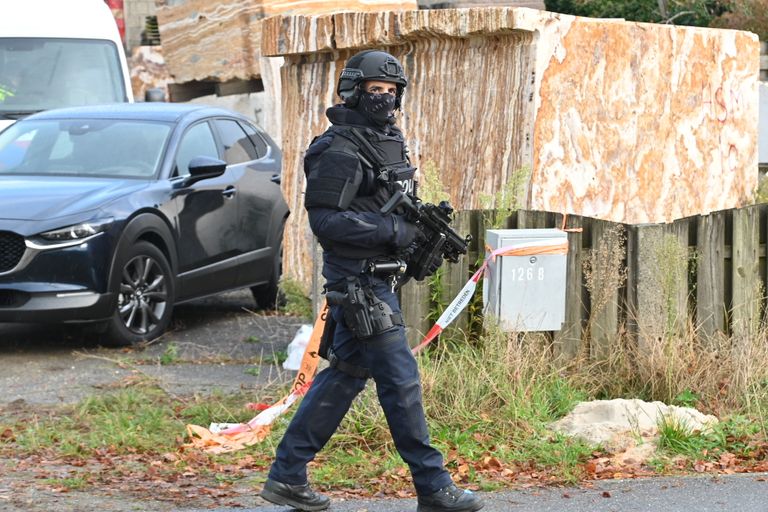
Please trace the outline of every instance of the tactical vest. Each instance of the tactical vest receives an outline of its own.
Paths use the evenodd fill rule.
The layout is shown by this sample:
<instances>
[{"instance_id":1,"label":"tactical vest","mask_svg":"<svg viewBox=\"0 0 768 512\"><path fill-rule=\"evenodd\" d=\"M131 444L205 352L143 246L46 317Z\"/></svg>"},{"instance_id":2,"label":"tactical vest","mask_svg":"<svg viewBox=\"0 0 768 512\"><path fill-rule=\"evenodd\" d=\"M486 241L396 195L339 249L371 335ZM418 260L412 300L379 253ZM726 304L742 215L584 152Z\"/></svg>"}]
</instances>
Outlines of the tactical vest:
<instances>
[{"instance_id":1,"label":"tactical vest","mask_svg":"<svg viewBox=\"0 0 768 512\"><path fill-rule=\"evenodd\" d=\"M346 209L357 213L370 212L379 212L397 190L404 190L410 193L415 193L414 169L410 164L402 134L398 132L388 135L367 128L342 125L332 125L323 136L332 133L333 139L325 151L331 150L353 155L360 160L363 174L354 196ZM319 238L319 242L325 251L348 258L357 258L362 259L388 255L392 250L392 246L362 247ZM304 170L309 174L318 163L315 157Z\"/></svg>"}]
</instances>

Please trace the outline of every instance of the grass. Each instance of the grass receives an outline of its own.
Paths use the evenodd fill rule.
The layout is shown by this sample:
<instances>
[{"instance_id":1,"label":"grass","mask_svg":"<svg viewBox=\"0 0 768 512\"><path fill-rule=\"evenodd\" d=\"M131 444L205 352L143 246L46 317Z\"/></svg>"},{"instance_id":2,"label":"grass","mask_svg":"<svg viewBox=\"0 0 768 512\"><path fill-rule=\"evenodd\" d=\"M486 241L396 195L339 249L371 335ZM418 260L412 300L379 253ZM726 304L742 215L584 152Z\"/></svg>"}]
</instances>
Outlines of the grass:
<instances>
[{"instance_id":1,"label":"grass","mask_svg":"<svg viewBox=\"0 0 768 512\"><path fill-rule=\"evenodd\" d=\"M176 451L184 434L185 423L193 423L206 426L211 422L236 422L249 420L253 413L242 408L248 399L242 395L217 395L179 400L150 385L142 385L85 399L75 407L64 407L45 415L37 415L24 419L11 427L14 433L13 445L22 452L29 453L52 449L61 456L87 457L106 449L117 455L140 453L160 453Z\"/></svg>"},{"instance_id":2,"label":"grass","mask_svg":"<svg viewBox=\"0 0 768 512\"><path fill-rule=\"evenodd\" d=\"M173 341L167 344L165 349L159 358L159 363L162 365L169 365L177 362L179 357L177 345Z\"/></svg>"},{"instance_id":3,"label":"grass","mask_svg":"<svg viewBox=\"0 0 768 512\"><path fill-rule=\"evenodd\" d=\"M70 477L68 478L58 478L42 479L42 483L53 487L65 489L69 491L85 489L88 484L87 480L81 477Z\"/></svg>"},{"instance_id":4,"label":"grass","mask_svg":"<svg viewBox=\"0 0 768 512\"><path fill-rule=\"evenodd\" d=\"M280 279L279 287L285 303L279 308L282 313L303 318L314 318L312 303L305 288L298 281L284 276Z\"/></svg>"},{"instance_id":5,"label":"grass","mask_svg":"<svg viewBox=\"0 0 768 512\"><path fill-rule=\"evenodd\" d=\"M585 463L594 456L595 447L552 432L547 425L569 412L576 402L596 397L607 385L600 366L559 366L551 356L552 347L546 336L509 334L490 329L478 340L447 339L419 357L427 416L433 443L444 453L446 466L458 482L489 490L509 485L511 477L525 471L547 474L547 482L574 483L585 476ZM237 423L248 420L255 414L242 406L254 396L218 394L181 399L165 393L148 383L86 399L78 405L8 423L13 435L0 438L0 450L17 454L44 453L84 459L108 452L116 458L146 453L156 459L167 453L186 453L179 448L185 441L185 423L207 426L211 422ZM320 486L390 493L411 489L409 473L395 450L372 384L359 396L340 428L311 467L312 480ZM698 461L718 461L726 454L747 459L760 457L760 439L764 440L765 421L754 414L758 403L765 407L765 384L753 390L740 409L708 432L694 432L670 420L661 424L658 456L648 464L662 472L678 469L681 456L691 465ZM265 472L290 417L280 417L266 441L248 450L227 455L203 457L211 463L227 464L245 457L254 457ZM675 395L680 404L707 403L710 396L689 379ZM272 402L285 392L285 388L273 388L258 400ZM612 378L613 386L635 384L620 374ZM184 471L185 465L168 465L167 471Z\"/></svg>"}]
</instances>

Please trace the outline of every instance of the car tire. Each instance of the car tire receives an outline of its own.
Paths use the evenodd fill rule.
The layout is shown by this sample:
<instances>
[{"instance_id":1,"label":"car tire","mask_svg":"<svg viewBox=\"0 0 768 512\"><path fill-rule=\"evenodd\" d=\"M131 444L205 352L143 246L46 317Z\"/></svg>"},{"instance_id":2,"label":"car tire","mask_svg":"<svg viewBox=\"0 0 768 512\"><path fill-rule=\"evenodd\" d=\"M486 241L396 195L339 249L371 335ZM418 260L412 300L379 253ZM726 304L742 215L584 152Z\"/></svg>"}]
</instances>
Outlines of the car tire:
<instances>
[{"instance_id":1,"label":"car tire","mask_svg":"<svg viewBox=\"0 0 768 512\"><path fill-rule=\"evenodd\" d=\"M129 246L116 258L117 276L113 290L117 296L115 311L107 324L107 328L102 338L102 343L111 346L128 346L151 340L163 333L168 326L171 318L175 294L175 283L173 273L166 257L155 245L144 241L140 241Z\"/></svg>"},{"instance_id":2,"label":"car tire","mask_svg":"<svg viewBox=\"0 0 768 512\"><path fill-rule=\"evenodd\" d=\"M274 262L273 272L268 283L262 285L254 286L250 288L255 301L258 308L264 310L275 309L285 304L285 300L280 288L279 283L282 272L282 266L283 246L281 240L279 244Z\"/></svg>"}]
</instances>

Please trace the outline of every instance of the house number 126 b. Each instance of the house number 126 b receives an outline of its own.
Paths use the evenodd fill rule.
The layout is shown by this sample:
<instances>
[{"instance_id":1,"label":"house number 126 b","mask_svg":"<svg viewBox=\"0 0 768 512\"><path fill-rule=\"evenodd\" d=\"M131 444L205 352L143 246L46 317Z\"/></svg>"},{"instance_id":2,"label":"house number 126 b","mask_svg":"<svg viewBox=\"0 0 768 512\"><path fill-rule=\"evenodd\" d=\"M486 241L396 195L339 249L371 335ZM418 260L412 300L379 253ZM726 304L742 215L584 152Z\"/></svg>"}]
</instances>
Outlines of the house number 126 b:
<instances>
[{"instance_id":1,"label":"house number 126 b","mask_svg":"<svg viewBox=\"0 0 768 512\"><path fill-rule=\"evenodd\" d=\"M543 266L536 269L529 267L527 268L519 267L512 270L512 281L531 281L535 279L543 282L545 273Z\"/></svg>"}]
</instances>

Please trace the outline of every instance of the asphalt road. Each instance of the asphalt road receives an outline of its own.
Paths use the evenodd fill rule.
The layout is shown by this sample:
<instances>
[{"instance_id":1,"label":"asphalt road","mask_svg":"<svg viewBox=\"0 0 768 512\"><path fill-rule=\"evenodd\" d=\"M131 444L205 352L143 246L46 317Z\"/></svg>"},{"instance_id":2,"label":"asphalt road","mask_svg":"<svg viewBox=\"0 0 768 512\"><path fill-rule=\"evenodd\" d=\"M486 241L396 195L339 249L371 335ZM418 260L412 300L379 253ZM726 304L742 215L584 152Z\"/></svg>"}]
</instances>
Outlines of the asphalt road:
<instances>
[{"instance_id":1,"label":"asphalt road","mask_svg":"<svg viewBox=\"0 0 768 512\"><path fill-rule=\"evenodd\" d=\"M257 389L266 382L277 379L288 380L293 375L272 364L259 364L285 348L301 325L308 320L254 313L248 292L236 292L181 306L175 312L173 329L154 344L139 350L107 349L91 343L78 331L31 325L0 325L0 411L15 404L39 405L74 402L137 374L151 375L168 391L178 394ZM530 489L485 493L486 512L713 512L717 511L768 512L768 474L735 475L594 482L591 487ZM289 508L268 505L254 496L245 507L209 509L180 508L167 502L133 499L127 496L75 492L57 494L27 486L11 492L12 474L9 481L0 479L0 511L84 512L93 510L123 512L142 510L162 512L242 511L287 512ZM335 500L330 510L334 512L402 512L416 510L415 500ZM170 348L176 353L171 364L161 365L159 360ZM260 372L248 371L255 366L262 368Z\"/></svg>"},{"instance_id":2,"label":"asphalt road","mask_svg":"<svg viewBox=\"0 0 768 512\"><path fill-rule=\"evenodd\" d=\"M0 406L18 401L33 405L69 404L137 375L146 375L157 379L161 387L174 394L187 394L256 389L268 382L290 379L291 375L278 365L259 363L272 361L274 354L284 351L304 320L298 318L256 313L249 291L237 291L179 306L175 310L171 330L149 346L133 350L100 347L81 329L44 325L16 324L0 324ZM161 364L164 353L169 364Z\"/></svg>"},{"instance_id":3,"label":"asphalt road","mask_svg":"<svg viewBox=\"0 0 768 512\"><path fill-rule=\"evenodd\" d=\"M768 474L743 474L736 475L618 480L594 482L590 487L551 488L503 491L481 494L487 503L482 512L768 512ZM155 512L290 512L290 508L259 504L261 500L255 497L253 506L233 508L181 508L165 502L133 499L129 496L111 496L72 492L62 495L28 488L26 494L4 502L4 491L0 485L0 512L89 512L93 511L110 512L150 511ZM342 500L334 499L328 512L411 512L416 510L416 501L412 499Z\"/></svg>"},{"instance_id":4,"label":"asphalt road","mask_svg":"<svg viewBox=\"0 0 768 512\"><path fill-rule=\"evenodd\" d=\"M510 491L482 494L487 503L484 512L768 512L768 474L753 475L731 475L714 478L709 477L661 478L596 482L592 488L553 488L519 491ZM415 500L357 500L346 502L334 502L330 510L334 512L397 512L412 511L416 509ZM246 510L262 512L285 512L292 509L283 507L264 506ZM235 512L236 509L215 509L215 512Z\"/></svg>"}]
</instances>

